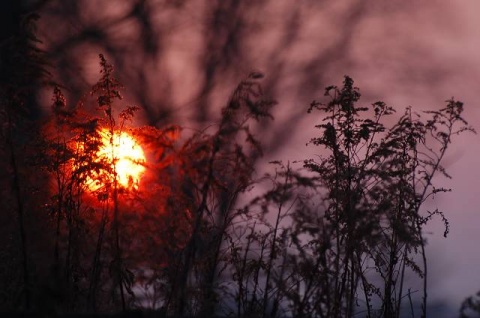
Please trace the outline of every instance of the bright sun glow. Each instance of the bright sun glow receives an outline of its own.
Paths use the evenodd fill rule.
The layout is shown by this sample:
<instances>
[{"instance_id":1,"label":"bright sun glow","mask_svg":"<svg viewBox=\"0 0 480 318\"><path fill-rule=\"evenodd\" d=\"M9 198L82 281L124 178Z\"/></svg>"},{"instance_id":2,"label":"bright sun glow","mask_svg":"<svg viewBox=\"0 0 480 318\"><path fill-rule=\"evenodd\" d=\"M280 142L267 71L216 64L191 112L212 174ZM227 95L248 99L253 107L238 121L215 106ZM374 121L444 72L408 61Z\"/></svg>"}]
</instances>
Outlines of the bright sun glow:
<instances>
[{"instance_id":1,"label":"bright sun glow","mask_svg":"<svg viewBox=\"0 0 480 318\"><path fill-rule=\"evenodd\" d=\"M98 161L105 160L108 162L116 162L115 167L117 175L117 180L119 185L125 188L138 188L139 181L145 170L144 164L146 160L142 147L138 143L132 136L125 132L115 132L113 138L113 148L110 142L110 134L107 129L103 129L99 132L102 138L102 145L96 155ZM96 180L87 181L89 188L94 191L103 186L101 173ZM113 180L113 175L111 177Z\"/></svg>"}]
</instances>

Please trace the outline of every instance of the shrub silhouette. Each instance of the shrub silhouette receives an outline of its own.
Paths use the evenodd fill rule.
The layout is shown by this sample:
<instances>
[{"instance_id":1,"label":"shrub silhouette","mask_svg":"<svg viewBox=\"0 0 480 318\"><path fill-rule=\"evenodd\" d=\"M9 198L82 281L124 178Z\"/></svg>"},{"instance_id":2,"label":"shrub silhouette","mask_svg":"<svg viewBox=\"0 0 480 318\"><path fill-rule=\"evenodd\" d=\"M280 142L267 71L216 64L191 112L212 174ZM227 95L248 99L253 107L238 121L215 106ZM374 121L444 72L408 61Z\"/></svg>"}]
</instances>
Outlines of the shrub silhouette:
<instances>
[{"instance_id":1,"label":"shrub silhouette","mask_svg":"<svg viewBox=\"0 0 480 318\"><path fill-rule=\"evenodd\" d=\"M462 117L463 103L450 99L445 107L437 111L426 111L427 120L408 108L393 126L387 129L382 122L383 118L393 114L394 110L381 102L374 103L371 107L360 107L356 105L360 95L351 78L345 77L343 88L327 87L326 94L332 99L326 104L313 102L309 111L317 110L326 114L325 118L316 127L321 130L320 136L312 139L310 143L328 149L329 155L317 161L306 160L304 166L317 175L321 187L325 188L323 203L325 207L324 224L321 230L328 239L328 248L324 252L323 267L320 271L324 286L322 292L330 296L321 302L326 317L353 316L358 302L357 289L363 289L366 313L369 318L378 314L384 317L399 317L404 294L405 270L410 269L424 280L423 293L422 316L426 316L427 286L427 268L423 228L434 215L440 216L445 224L445 237L449 231L448 222L441 211L422 211L421 207L425 200L439 192L449 191L433 186L433 177L438 173L448 176L440 164L453 136L471 129ZM381 303L380 310L373 310L372 296L377 296ZM372 279L372 269L378 275L378 279ZM416 254L421 255L421 262L417 261ZM374 114L364 116L368 111Z\"/></svg>"},{"instance_id":2,"label":"shrub silhouette","mask_svg":"<svg viewBox=\"0 0 480 318\"><path fill-rule=\"evenodd\" d=\"M406 284L406 275L416 275L423 280L420 315L427 316L427 266L424 227L436 215L444 221L446 237L449 223L441 210L428 211L421 207L427 199L448 190L434 185L434 177L439 174L448 176L441 163L454 136L473 130L463 118L463 103L449 99L442 109L418 114L408 107L390 127L384 123L386 118L395 119L395 110L382 102L359 107L360 94L352 79L346 75L342 87L328 86L325 92L327 103L312 101L307 113L319 114L318 134L308 144L320 149L319 158L284 164L280 161L272 162L273 171L256 180L255 160L262 155L262 147L252 132L255 125L273 117L270 112L275 102L265 97L260 86L262 74L252 73L236 87L222 112L218 124L188 136L179 136L181 128L174 126L161 129L150 126L136 128L130 123L138 108L134 106L119 107L123 85L114 77L112 65L100 54L101 77L87 96L73 107L69 106L59 87L54 87L51 116L44 125L36 146L35 167L41 167L50 180L47 196L42 197L35 209L42 212L49 225L51 274L49 292L35 300L36 308L67 312L104 312L148 307L168 316L313 317L351 317L360 313L368 317L400 317L407 298L413 308L413 291ZM117 176L114 140L116 131L129 131L149 152L144 186L128 188L120 185ZM32 274L24 256L24 280L20 283L27 292L26 305L18 308L29 308L31 290L44 288L27 280ZM100 130L107 128L111 155L99 160L95 157L102 144ZM94 177L99 181L99 188L91 190L86 182ZM26 232L20 219L20 230ZM24 214L19 205L19 218Z\"/></svg>"},{"instance_id":3,"label":"shrub silhouette","mask_svg":"<svg viewBox=\"0 0 480 318\"><path fill-rule=\"evenodd\" d=\"M453 137L466 131L473 131L462 117L463 103L450 99L441 110L424 112L425 119L408 108L393 126L387 128L383 123L383 118L394 114L394 109L381 102L368 106L357 106L361 94L347 75L343 87L328 86L325 93L330 99L326 104L314 101L309 108L310 113L320 112L322 120L316 127L320 132L319 136L311 139L310 144L323 148L322 155L316 160L306 159L303 164L307 174L293 170L290 164L274 163L279 169L273 177L273 189L252 201L242 212L246 221L241 233L246 243L231 242L233 279L237 289L232 293L237 304L236 316L249 316L254 314L262 316L329 317L350 317L362 312L368 317L399 317L403 310L402 301L408 298L412 307L411 289L406 287L405 278L408 272L423 280L422 317L427 316L427 262L425 252L424 226L437 214L445 224L445 237L449 231L448 222L442 211L423 211L422 204L430 197L450 190L434 186L433 177L437 174L448 176L440 164Z\"/></svg>"}]
</instances>

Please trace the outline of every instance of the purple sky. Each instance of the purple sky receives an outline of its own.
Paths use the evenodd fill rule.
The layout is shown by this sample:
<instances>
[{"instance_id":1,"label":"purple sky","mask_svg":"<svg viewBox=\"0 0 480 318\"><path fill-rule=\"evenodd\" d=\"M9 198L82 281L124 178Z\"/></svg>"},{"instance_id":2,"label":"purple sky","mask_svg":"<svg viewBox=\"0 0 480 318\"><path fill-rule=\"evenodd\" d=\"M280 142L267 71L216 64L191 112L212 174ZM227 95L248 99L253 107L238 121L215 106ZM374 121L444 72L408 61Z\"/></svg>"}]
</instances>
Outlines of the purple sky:
<instances>
[{"instance_id":1,"label":"purple sky","mask_svg":"<svg viewBox=\"0 0 480 318\"><path fill-rule=\"evenodd\" d=\"M361 90L364 104L382 100L398 109L399 114L409 104L418 111L443 107L445 100L453 96L465 103L465 118L479 131L480 109L478 102L478 86L480 82L480 25L478 21L480 2L476 0L448 1L312 1L247 0L243 1L146 1L140 11L142 20L129 16L134 0L118 2L105 0L93 1L80 0L76 7L56 0L44 10L39 34L60 70L56 76L74 91L84 91L96 80L98 73L98 53L104 52L115 65L129 92L127 99L149 110L144 120L155 124L178 123L188 128L209 125L218 114L218 110L238 81L253 69L266 73L265 90L280 102L274 113L275 121L267 130L259 131L269 154L265 160L277 159L292 160L308 158L314 150L303 147L315 131L311 128L319 120L304 113L311 100L322 96L324 86L332 84L340 85L344 74L350 75ZM430 301L442 301L457 309L464 298L480 290L480 253L477 248L480 237L480 193L477 189L480 170L476 162L480 149L479 136L466 134L455 141L444 163L454 180L438 179L439 184L453 188L453 192L443 195L425 207L446 211L451 225L450 235L444 240L440 222L433 222L430 227L428 254L430 261ZM94 39L84 30L97 28L106 31ZM150 34L145 33L145 22L154 31ZM66 17L58 14L67 10L72 14Z\"/></svg>"}]
</instances>

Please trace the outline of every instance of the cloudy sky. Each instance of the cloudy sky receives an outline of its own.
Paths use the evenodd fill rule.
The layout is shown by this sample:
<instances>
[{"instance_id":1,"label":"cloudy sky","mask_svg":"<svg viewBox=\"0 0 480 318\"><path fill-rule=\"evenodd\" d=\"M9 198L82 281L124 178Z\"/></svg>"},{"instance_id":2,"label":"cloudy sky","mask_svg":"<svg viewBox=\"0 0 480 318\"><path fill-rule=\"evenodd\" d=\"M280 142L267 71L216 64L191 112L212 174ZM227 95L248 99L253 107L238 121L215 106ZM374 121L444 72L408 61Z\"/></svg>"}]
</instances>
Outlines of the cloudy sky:
<instances>
[{"instance_id":1,"label":"cloudy sky","mask_svg":"<svg viewBox=\"0 0 480 318\"><path fill-rule=\"evenodd\" d=\"M96 81L98 74L98 53L104 53L114 65L127 89L127 100L142 106L144 110L143 122L160 126L174 123L192 129L208 125L218 117L220 108L236 84L252 70L265 73L264 90L279 102L274 112L275 121L258 129L270 159L296 160L308 158L316 149L306 148L305 144L314 132L313 126L320 119L305 114L309 103L323 95L323 87L332 84L340 85L344 75L350 75L360 89L365 104L381 100L401 111L408 106L419 112L444 106L444 101L453 96L465 103L465 116L473 127L480 131L480 106L478 100L480 77L480 26L478 22L479 2L475 0L449 1L315 1L311 0L291 1L263 0L227 1L181 1L127 0L120 2L103 0L52 1L43 9L39 35L57 69L55 77L67 87L70 98L74 101ZM480 170L476 162L480 149L479 136L466 134L455 140L444 162L454 180L437 179L439 183L454 190L426 204L428 209L438 208L446 212L451 224L450 235L444 240L440 222L433 222L428 230L428 256L430 260L430 303L441 303L456 310L464 298L480 290L480 253L478 249L480 238L480 192L477 186Z\"/></svg>"}]
</instances>

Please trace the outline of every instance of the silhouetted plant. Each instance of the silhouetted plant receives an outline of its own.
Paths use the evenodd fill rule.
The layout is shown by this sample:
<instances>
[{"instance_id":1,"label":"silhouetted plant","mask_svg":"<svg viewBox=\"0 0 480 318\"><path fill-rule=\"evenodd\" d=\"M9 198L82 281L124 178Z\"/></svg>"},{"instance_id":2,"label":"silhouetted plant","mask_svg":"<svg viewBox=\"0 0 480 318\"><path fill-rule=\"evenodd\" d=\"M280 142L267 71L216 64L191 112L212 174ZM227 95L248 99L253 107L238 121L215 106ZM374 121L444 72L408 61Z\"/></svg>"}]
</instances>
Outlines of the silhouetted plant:
<instances>
[{"instance_id":1,"label":"silhouetted plant","mask_svg":"<svg viewBox=\"0 0 480 318\"><path fill-rule=\"evenodd\" d=\"M181 151L184 164L183 168L193 186L195 205L192 212L192 233L183 253L183 259L173 292L176 299L174 311L176 315L190 314L213 315L218 299L216 288L218 272L222 257L221 249L229 226L233 217L235 203L239 194L247 189L251 182L251 175L253 171L253 161L244 146L249 144L257 154L261 150L258 142L250 132L248 123L253 120L271 117L269 110L275 103L263 97L258 80L263 75L253 72L246 80L242 81L233 93L231 98L226 107L222 110L222 117L216 131L211 136L201 133L194 136L186 142ZM245 143L238 139L244 134ZM201 290L199 297L194 295ZM188 293L194 297L192 301Z\"/></svg>"},{"instance_id":2,"label":"silhouetted plant","mask_svg":"<svg viewBox=\"0 0 480 318\"><path fill-rule=\"evenodd\" d=\"M317 110L326 114L322 124L315 126L322 131L320 136L312 139L311 144L324 147L330 154L321 157L319 161L305 160L305 167L315 173L325 193L322 199L325 206L322 243L329 246L324 251L327 270L322 278L327 281L326 292L329 296L315 308L324 308L322 315L330 317L352 316L356 311L359 287L363 290L366 311L369 318L374 315L372 296L377 295L381 302L380 314L384 317L399 317L402 300L405 296L403 286L407 267L424 280L424 292L421 316L426 316L426 296L427 268L425 250L424 225L435 215L439 215L445 223L445 236L449 231L448 223L442 212L437 210L424 212L420 208L427 198L449 190L435 187L431 181L438 172L447 176L441 162L453 136L471 129L462 117L463 104L452 99L447 102L447 106L437 111L424 112L430 117L425 120L408 109L393 127L387 129L382 122L383 117L392 115L394 110L381 102L374 103L371 107L360 107L356 105L361 96L350 77L345 77L344 85L341 89L334 86L327 87L326 94L332 99L326 104L313 102L309 111ZM373 278L372 267L379 276L380 284ZM361 114L373 110L373 116L363 116ZM328 243L324 241L325 233L331 239ZM421 262L416 261L415 255L421 255Z\"/></svg>"},{"instance_id":3,"label":"silhouetted plant","mask_svg":"<svg viewBox=\"0 0 480 318\"><path fill-rule=\"evenodd\" d=\"M237 303L236 316L350 317L363 312L366 317L401 317L403 299L411 299L411 289L404 286L407 273L423 278L422 317L426 316L427 267L425 249L424 225L437 214L445 224L445 237L449 230L448 222L441 211L423 211L422 204L430 197L450 190L433 186L433 177L439 173L448 176L440 164L453 136L472 130L462 116L463 104L452 99L441 110L425 112L426 120L408 108L390 129L383 124L385 116L394 116L394 109L379 101L368 107L357 106L360 95L351 78L345 77L343 88L327 87L328 103L312 102L308 112L318 111L322 113L322 123L315 127L321 131L319 136L311 139L310 144L324 148L318 160L306 159L303 166L309 173L296 171L277 162L279 169L275 176L272 189L254 200L236 215L246 223L229 236L233 277L236 287L231 294Z\"/></svg>"},{"instance_id":4,"label":"silhouetted plant","mask_svg":"<svg viewBox=\"0 0 480 318\"><path fill-rule=\"evenodd\" d=\"M132 297L133 274L122 261L120 237L119 197L126 192L119 186L116 166L118 159L114 146L121 131L125 129L125 124L133 117L136 107L127 107L119 112L114 107L114 99L122 99L119 90L122 86L113 76L113 67L106 62L105 58L100 55L102 77L92 90L92 95L97 95L97 106L102 115L89 115L84 108L84 103L78 103L74 109L68 109L65 99L59 88L55 88L52 109L54 117L51 123L45 127L43 165L56 181L51 199L48 206L56 216L56 233L54 257L57 271L62 270L70 297L66 309L84 308L97 309L97 297L101 285L106 285L105 268L109 268L111 276L112 296L117 288L123 310L127 307L125 291ZM101 147L105 147L101 127L107 127L109 143L107 153L100 158L98 154ZM60 253L60 241L66 242L65 251ZM65 227L67 239L63 240L61 232ZM105 266L109 257L111 257L110 266ZM92 262L88 263L87 258L92 257ZM111 225L110 232L106 226ZM113 242L105 241L110 238ZM122 196L123 202L127 198ZM60 261L61 255L64 261ZM79 295L81 289L83 294Z\"/></svg>"},{"instance_id":5,"label":"silhouetted plant","mask_svg":"<svg viewBox=\"0 0 480 318\"><path fill-rule=\"evenodd\" d=\"M98 311L98 298L102 299L102 308L106 310L104 287L111 285L112 292L117 288L123 310L128 306L124 291L129 291L129 303L134 297L132 289L135 284L143 282L147 288L157 290L164 285L163 291L157 294L161 299L158 306L164 306L169 312L214 313L217 301L218 265L223 259L222 245L226 231L232 219L233 207L239 194L251 184L250 176L253 171L252 161L239 138L243 132L247 144L252 145L255 153L261 152L259 144L250 132L247 123L252 119L258 120L269 115L268 111L274 102L264 100L257 81L261 74L253 74L239 85L224 111L218 130L211 135L201 131L189 139L176 151L171 134L176 134L177 127L161 130L151 127L131 129L131 133L148 146L157 150L152 172L161 176L157 179L150 177L150 189L141 191L124 191L119 187L115 167L116 157L113 146L116 131L124 129L124 125L134 114L136 107L128 107L118 114L118 123L115 116L114 99L122 99L119 91L121 84L112 76L113 69L101 55L101 78L91 91L96 97L97 109L102 115L89 115L85 110L84 102L69 110L60 89L55 88L52 108L54 117L45 129L43 165L56 181L48 207L54 213L56 220L54 257L57 271L62 271L67 286L69 301L64 310L76 310L83 307ZM157 231L144 234L160 238L134 252L144 240L142 235L130 242L125 240L125 252L121 245L121 232L126 231L123 235L136 235L130 229L139 231L142 227ZM111 156L98 158L97 154L102 144L101 127L108 127ZM111 278L105 276L105 264L111 258ZM125 261L138 268L127 269ZM85 262L88 257L93 258L91 263ZM109 223L112 231L106 231ZM206 290L199 294L198 289Z\"/></svg>"}]
</instances>

